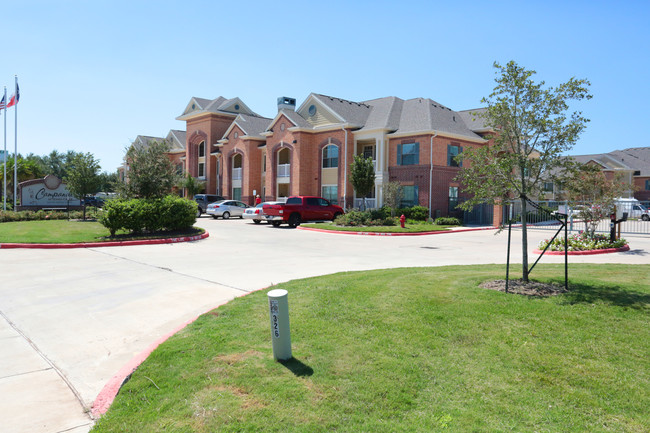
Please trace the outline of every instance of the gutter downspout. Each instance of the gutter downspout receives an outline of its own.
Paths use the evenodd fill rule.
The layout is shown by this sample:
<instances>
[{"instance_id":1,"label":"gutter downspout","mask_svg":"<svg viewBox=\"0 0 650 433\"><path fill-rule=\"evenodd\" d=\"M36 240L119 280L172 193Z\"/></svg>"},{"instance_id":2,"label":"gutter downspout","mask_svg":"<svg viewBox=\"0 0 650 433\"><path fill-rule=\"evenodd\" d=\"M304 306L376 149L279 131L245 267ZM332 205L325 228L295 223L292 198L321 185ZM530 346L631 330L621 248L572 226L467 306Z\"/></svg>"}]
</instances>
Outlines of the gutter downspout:
<instances>
[{"instance_id":1,"label":"gutter downspout","mask_svg":"<svg viewBox=\"0 0 650 433\"><path fill-rule=\"evenodd\" d=\"M348 135L344 125L342 129L345 135L344 143L344 187L343 191L344 205L343 207L344 211L347 211L347 172L348 168L347 163L347 155L348 139Z\"/></svg>"},{"instance_id":2,"label":"gutter downspout","mask_svg":"<svg viewBox=\"0 0 650 433\"><path fill-rule=\"evenodd\" d=\"M429 188L429 218L432 218L432 187L433 165L433 140L436 136L437 138L437 133L434 129L434 133L431 138L430 143L430 165Z\"/></svg>"}]
</instances>

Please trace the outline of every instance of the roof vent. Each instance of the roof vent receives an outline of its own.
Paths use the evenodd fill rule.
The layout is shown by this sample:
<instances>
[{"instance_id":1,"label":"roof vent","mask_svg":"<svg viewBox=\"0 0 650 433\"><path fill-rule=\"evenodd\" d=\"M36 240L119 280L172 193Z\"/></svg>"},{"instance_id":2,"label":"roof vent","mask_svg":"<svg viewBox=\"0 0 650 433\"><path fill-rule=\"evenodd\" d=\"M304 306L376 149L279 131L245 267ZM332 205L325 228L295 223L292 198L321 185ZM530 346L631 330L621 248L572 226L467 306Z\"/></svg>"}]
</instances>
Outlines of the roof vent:
<instances>
[{"instance_id":1,"label":"roof vent","mask_svg":"<svg viewBox=\"0 0 650 433\"><path fill-rule=\"evenodd\" d=\"M295 111L296 102L296 98L282 97L278 97L277 99L277 103L278 111L284 109L288 110Z\"/></svg>"}]
</instances>

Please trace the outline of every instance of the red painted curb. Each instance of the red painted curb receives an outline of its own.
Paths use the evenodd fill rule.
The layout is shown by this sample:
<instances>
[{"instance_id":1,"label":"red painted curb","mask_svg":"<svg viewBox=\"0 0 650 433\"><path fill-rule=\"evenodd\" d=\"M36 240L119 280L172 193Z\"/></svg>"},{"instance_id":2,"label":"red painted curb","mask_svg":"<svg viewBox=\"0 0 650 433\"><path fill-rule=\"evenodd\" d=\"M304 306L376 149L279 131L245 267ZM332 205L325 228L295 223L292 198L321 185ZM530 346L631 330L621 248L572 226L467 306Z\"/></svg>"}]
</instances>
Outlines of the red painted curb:
<instances>
[{"instance_id":1,"label":"red painted curb","mask_svg":"<svg viewBox=\"0 0 650 433\"><path fill-rule=\"evenodd\" d=\"M596 250L576 251L567 251L568 255L593 255L611 253L628 251L630 248L628 244L624 246L619 248L612 248ZM544 254L551 255L565 255L564 251L548 251ZM536 254L541 254L542 250L537 249L532 252Z\"/></svg>"},{"instance_id":2,"label":"red painted curb","mask_svg":"<svg viewBox=\"0 0 650 433\"><path fill-rule=\"evenodd\" d=\"M296 228L301 230L321 232L324 233L343 234L365 236L419 236L440 234L465 232L487 230L496 230L496 227L484 227L439 231L422 232L406 233L391 233L369 232L340 231L305 227L300 226Z\"/></svg>"},{"instance_id":3,"label":"red painted curb","mask_svg":"<svg viewBox=\"0 0 650 433\"><path fill-rule=\"evenodd\" d=\"M172 331L156 340L142 352L136 355L115 374L105 385L96 398L92 406L91 411L92 416L96 419L106 413L128 376L132 374L137 368L158 346L196 320L202 315L232 301L232 299L211 308L205 312L189 320ZM249 295L262 290L268 289L270 287L264 287L238 296L233 299Z\"/></svg>"},{"instance_id":4,"label":"red painted curb","mask_svg":"<svg viewBox=\"0 0 650 433\"><path fill-rule=\"evenodd\" d=\"M209 237L209 233L207 231L200 235L157 239L144 240L122 241L95 242L83 243L53 244L41 244L19 243L6 243L0 244L0 249L14 249L18 248L37 249L60 249L102 247L123 246L147 245L186 242L200 240Z\"/></svg>"}]
</instances>

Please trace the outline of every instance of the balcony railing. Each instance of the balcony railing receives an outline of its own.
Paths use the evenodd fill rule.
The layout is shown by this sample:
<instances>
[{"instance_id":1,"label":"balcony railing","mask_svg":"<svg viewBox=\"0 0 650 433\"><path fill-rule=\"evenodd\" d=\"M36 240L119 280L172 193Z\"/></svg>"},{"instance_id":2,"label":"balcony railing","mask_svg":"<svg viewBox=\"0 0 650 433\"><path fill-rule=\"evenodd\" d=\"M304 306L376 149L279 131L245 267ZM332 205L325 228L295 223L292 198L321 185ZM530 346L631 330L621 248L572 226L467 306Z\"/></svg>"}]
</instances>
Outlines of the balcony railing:
<instances>
[{"instance_id":1,"label":"balcony railing","mask_svg":"<svg viewBox=\"0 0 650 433\"><path fill-rule=\"evenodd\" d=\"M278 170L277 177L290 177L290 164L278 164Z\"/></svg>"},{"instance_id":2,"label":"balcony railing","mask_svg":"<svg viewBox=\"0 0 650 433\"><path fill-rule=\"evenodd\" d=\"M232 180L241 180L242 178L242 169L241 167L239 168L233 168L232 171Z\"/></svg>"},{"instance_id":3,"label":"balcony railing","mask_svg":"<svg viewBox=\"0 0 650 433\"><path fill-rule=\"evenodd\" d=\"M372 209L376 208L376 198L367 198L366 197L365 202L366 209ZM357 209L363 209L364 205L364 199L362 198L355 198L354 207Z\"/></svg>"}]
</instances>

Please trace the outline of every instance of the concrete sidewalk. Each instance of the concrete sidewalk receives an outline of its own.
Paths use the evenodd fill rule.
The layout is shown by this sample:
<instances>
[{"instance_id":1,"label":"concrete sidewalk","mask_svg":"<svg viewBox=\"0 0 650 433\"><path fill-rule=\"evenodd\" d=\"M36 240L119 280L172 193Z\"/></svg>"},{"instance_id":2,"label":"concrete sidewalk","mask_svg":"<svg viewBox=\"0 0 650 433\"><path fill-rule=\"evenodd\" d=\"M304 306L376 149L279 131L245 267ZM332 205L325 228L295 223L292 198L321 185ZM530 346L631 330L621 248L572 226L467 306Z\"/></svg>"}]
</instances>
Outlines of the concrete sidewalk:
<instances>
[{"instance_id":1,"label":"concrete sidewalk","mask_svg":"<svg viewBox=\"0 0 650 433\"><path fill-rule=\"evenodd\" d=\"M156 341L190 320L214 307L251 291L289 280L338 272L397 267L505 263L507 234L483 231L412 237L348 236L258 225L239 220L217 220L202 218L198 224L210 231L210 237L202 241L180 244L64 250L0 250L3 278L0 294L0 410L1 430L15 432L87 432L93 423L88 412L105 384L136 356ZM605 255L569 257L569 263L650 263L650 238L630 237L632 251ZM521 263L520 232L514 231L511 263ZM552 236L548 231L529 232L531 252L541 239ZM545 256L540 263L563 263L564 257ZM530 253L531 264L537 257Z\"/></svg>"}]
</instances>

